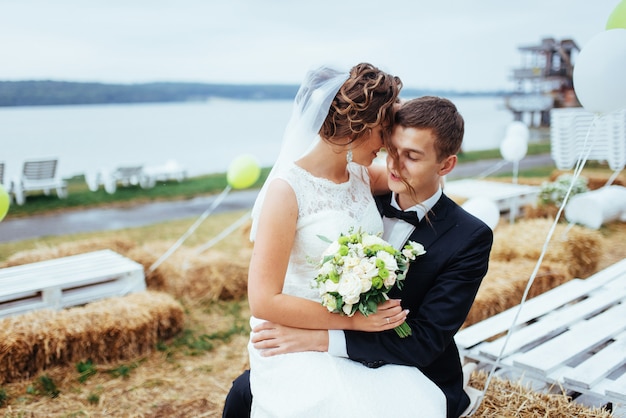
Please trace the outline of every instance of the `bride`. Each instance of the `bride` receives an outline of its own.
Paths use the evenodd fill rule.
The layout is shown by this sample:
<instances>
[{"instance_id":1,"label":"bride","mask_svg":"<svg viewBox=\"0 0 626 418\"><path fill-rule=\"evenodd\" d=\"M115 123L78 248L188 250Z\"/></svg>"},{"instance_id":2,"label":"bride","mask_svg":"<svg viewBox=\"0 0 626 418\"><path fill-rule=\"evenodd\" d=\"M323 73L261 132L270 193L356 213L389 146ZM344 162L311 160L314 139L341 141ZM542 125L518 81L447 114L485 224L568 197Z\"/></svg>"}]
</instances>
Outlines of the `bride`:
<instances>
[{"instance_id":1,"label":"bride","mask_svg":"<svg viewBox=\"0 0 626 418\"><path fill-rule=\"evenodd\" d=\"M387 190L385 167L371 163L383 145L383 138L390 134L401 81L369 64L361 62L345 74L324 66L308 73L296 97L292 117L286 129L280 155L258 197L252 212L253 222L251 233L254 247L249 270L248 292L252 327L265 320L297 328L320 329L347 329L373 332L393 329L404 321L407 314L396 300L386 302L385 312L364 316L358 313L352 317L329 313L320 303L318 291L310 285L317 272L310 260L317 260L328 245L319 235L332 240L354 228L373 234L382 233L382 222L371 193ZM431 417L445 416L445 399L442 392L415 367L388 365L374 369L345 358L334 357L324 352L304 352L269 357L249 344L252 417L385 416L403 417L417 415Z\"/></svg>"}]
</instances>

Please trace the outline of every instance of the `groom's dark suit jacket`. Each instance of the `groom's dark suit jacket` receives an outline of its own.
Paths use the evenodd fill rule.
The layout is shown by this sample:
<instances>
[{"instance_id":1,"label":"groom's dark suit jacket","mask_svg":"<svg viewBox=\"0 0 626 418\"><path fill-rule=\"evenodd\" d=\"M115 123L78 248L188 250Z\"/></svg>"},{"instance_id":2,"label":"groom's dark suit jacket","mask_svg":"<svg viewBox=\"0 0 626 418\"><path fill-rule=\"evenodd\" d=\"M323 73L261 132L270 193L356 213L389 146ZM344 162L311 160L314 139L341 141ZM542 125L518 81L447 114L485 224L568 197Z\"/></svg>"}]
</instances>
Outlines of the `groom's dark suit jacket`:
<instances>
[{"instance_id":1,"label":"groom's dark suit jacket","mask_svg":"<svg viewBox=\"0 0 626 418\"><path fill-rule=\"evenodd\" d=\"M424 220L420 222L409 239L423 244L427 253L412 262L402 290L392 292L390 296L402 299L402 305L410 310L408 322L412 329L412 336L402 339L393 331L374 333L350 331L345 332L349 357L370 367L379 367L385 364L395 364L416 366L442 389L447 398L447 417L458 417L470 403L462 387L462 371L458 351L453 338L465 320L487 268L493 237L491 229L481 221L466 212L443 194ZM249 417L252 398L249 383L249 370L235 380L227 397L223 413L224 418ZM382 214L382 205L390 203L391 194L375 198ZM415 405L417 414L420 405Z\"/></svg>"},{"instance_id":2,"label":"groom's dark suit jacket","mask_svg":"<svg viewBox=\"0 0 626 418\"><path fill-rule=\"evenodd\" d=\"M480 220L469 214L444 194L424 219L418 224L409 239L422 244L427 252L411 263L402 291L392 290L390 297L402 298L402 305L410 310L407 322L413 331L411 336L401 339L392 331L377 333L345 331L348 355L351 359L359 361L369 367L379 367L385 364L395 364L416 366L442 389L447 398L447 417L457 417L469 406L469 399L463 390L463 377L458 350L453 338L465 320L472 304L481 282L487 271L493 236L491 229ZM383 205L389 205L391 194L377 197L377 204L382 213Z\"/></svg>"}]
</instances>

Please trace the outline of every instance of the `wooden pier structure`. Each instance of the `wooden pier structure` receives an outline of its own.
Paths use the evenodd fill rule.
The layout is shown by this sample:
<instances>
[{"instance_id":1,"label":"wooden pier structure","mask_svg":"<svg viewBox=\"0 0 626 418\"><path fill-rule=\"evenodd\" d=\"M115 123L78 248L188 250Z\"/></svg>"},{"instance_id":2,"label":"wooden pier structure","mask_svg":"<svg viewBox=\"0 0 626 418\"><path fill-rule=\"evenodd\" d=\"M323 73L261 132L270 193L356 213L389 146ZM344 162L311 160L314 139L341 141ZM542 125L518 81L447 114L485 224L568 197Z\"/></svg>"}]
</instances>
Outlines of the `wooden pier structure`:
<instances>
[{"instance_id":1,"label":"wooden pier structure","mask_svg":"<svg viewBox=\"0 0 626 418\"><path fill-rule=\"evenodd\" d=\"M544 38L539 46L523 46L518 48L522 56L522 63L520 68L514 69L512 77L516 84L515 92L505 98L505 105L514 115L514 120L524 122L531 126L550 126L550 110L556 108L581 106L575 94L573 86L573 71L575 59L580 50L575 42L569 38L558 41L552 38Z\"/></svg>"}]
</instances>

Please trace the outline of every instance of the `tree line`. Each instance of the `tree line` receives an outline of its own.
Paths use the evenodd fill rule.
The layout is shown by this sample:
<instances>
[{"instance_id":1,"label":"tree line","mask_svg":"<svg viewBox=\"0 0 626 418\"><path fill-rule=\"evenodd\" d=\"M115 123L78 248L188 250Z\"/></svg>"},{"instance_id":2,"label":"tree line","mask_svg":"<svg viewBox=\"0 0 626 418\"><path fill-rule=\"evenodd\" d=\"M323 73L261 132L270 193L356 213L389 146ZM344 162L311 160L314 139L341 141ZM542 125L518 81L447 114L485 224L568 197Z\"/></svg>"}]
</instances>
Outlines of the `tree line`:
<instances>
[{"instance_id":1,"label":"tree line","mask_svg":"<svg viewBox=\"0 0 626 418\"><path fill-rule=\"evenodd\" d=\"M37 81L0 81L0 107L20 106L67 105L114 104L168 102L200 101L212 98L225 98L243 100L293 100L298 89L298 85L256 84L225 84L162 82L135 84L108 84L102 83L41 80ZM433 91L403 88L402 95L406 97L415 97L427 94L443 96L492 95L502 95L498 92L482 93L462 93L450 91Z\"/></svg>"},{"instance_id":2,"label":"tree line","mask_svg":"<svg viewBox=\"0 0 626 418\"><path fill-rule=\"evenodd\" d=\"M89 104L174 102L202 100L212 97L259 100L266 99L290 99L294 97L298 87L294 85L227 85L217 84L162 82L138 84L111 84L84 82L50 81L0 81L0 106L20 106Z\"/></svg>"}]
</instances>

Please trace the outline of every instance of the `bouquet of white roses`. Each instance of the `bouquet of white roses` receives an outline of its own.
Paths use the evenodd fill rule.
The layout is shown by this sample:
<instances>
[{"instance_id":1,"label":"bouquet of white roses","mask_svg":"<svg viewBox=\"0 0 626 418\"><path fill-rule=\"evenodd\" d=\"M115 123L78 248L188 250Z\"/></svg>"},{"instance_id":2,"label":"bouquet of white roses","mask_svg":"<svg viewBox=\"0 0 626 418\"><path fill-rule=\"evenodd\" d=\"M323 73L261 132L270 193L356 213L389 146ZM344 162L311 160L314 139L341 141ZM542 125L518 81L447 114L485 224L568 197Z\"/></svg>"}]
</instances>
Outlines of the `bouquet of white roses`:
<instances>
[{"instance_id":1,"label":"bouquet of white roses","mask_svg":"<svg viewBox=\"0 0 626 418\"><path fill-rule=\"evenodd\" d=\"M388 299L387 293L395 286L401 289L411 261L426 252L421 244L411 241L400 251L378 236L359 231L355 233L351 231L346 235L342 234L334 243L322 236L319 237L331 244L322 255L319 265L318 274L313 283L319 290L323 305L331 312L352 316L357 310L366 316L377 311L377 306ZM398 335L404 337L411 335L411 328L405 322L394 329Z\"/></svg>"}]
</instances>

